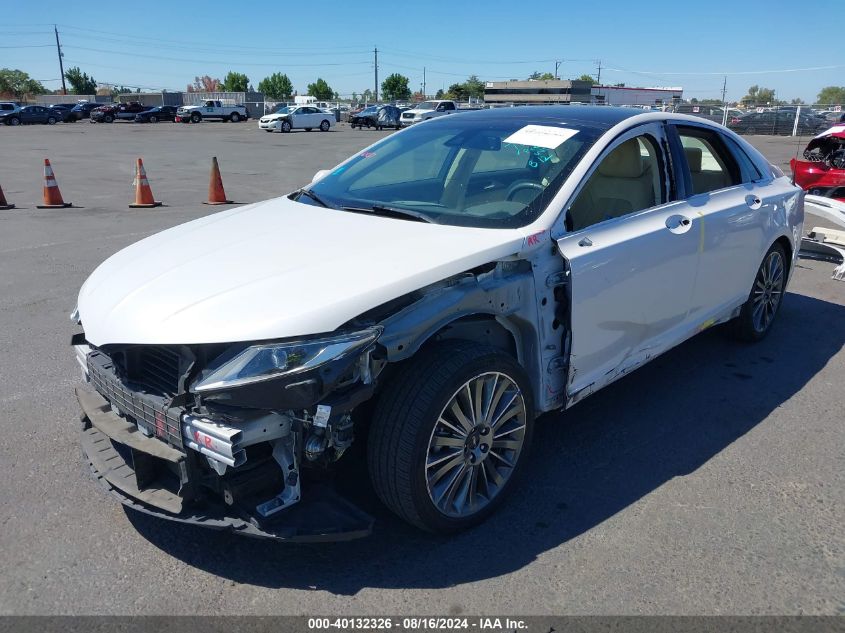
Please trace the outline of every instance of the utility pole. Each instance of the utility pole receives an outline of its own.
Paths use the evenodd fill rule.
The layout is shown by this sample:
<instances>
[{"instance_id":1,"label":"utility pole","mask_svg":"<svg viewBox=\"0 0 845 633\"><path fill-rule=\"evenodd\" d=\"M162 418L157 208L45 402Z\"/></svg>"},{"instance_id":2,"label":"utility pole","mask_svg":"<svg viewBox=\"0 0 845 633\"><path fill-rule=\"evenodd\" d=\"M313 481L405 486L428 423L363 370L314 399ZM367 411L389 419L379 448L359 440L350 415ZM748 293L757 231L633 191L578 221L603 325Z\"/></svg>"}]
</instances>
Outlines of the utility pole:
<instances>
[{"instance_id":1,"label":"utility pole","mask_svg":"<svg viewBox=\"0 0 845 633\"><path fill-rule=\"evenodd\" d=\"M374 50L374 61L375 79L374 102L377 103L379 102L378 95L379 86L378 83L378 52L377 47Z\"/></svg>"},{"instance_id":2,"label":"utility pole","mask_svg":"<svg viewBox=\"0 0 845 633\"><path fill-rule=\"evenodd\" d=\"M728 115L726 103L726 77L725 75L723 81L722 96L723 118L722 125L727 126L727 121Z\"/></svg>"},{"instance_id":3,"label":"utility pole","mask_svg":"<svg viewBox=\"0 0 845 633\"><path fill-rule=\"evenodd\" d=\"M423 100L427 99L426 98L426 68L424 65L423 72L423 77L422 90Z\"/></svg>"},{"instance_id":4,"label":"utility pole","mask_svg":"<svg viewBox=\"0 0 845 633\"><path fill-rule=\"evenodd\" d=\"M54 25L54 30L56 39L58 58L60 66L60 73L62 84L62 94L66 95L67 93L63 68L63 64L62 55L61 49L59 41L59 37L56 25Z\"/></svg>"},{"instance_id":5,"label":"utility pole","mask_svg":"<svg viewBox=\"0 0 845 633\"><path fill-rule=\"evenodd\" d=\"M562 62L563 61L556 61L555 64L555 68L554 77L556 80L559 79L558 72L558 70Z\"/></svg>"},{"instance_id":6,"label":"utility pole","mask_svg":"<svg viewBox=\"0 0 845 633\"><path fill-rule=\"evenodd\" d=\"M601 86L601 64L602 64L601 60L597 60L598 66L598 70L596 83Z\"/></svg>"}]
</instances>

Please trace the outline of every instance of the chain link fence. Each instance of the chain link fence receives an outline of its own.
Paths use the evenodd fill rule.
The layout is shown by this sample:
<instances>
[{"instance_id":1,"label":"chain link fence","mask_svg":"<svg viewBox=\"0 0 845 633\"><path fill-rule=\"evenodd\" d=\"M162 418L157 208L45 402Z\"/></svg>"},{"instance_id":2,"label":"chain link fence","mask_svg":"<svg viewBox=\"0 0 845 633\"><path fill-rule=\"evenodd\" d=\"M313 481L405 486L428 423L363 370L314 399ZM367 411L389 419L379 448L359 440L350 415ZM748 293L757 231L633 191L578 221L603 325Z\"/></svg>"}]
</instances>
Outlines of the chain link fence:
<instances>
[{"instance_id":1,"label":"chain link fence","mask_svg":"<svg viewBox=\"0 0 845 633\"><path fill-rule=\"evenodd\" d=\"M708 119L724 125L739 134L759 135L804 136L818 134L837 124L845 124L845 107L841 104L779 105L772 106L734 107L688 103L681 103L672 107L672 111Z\"/></svg>"}]
</instances>

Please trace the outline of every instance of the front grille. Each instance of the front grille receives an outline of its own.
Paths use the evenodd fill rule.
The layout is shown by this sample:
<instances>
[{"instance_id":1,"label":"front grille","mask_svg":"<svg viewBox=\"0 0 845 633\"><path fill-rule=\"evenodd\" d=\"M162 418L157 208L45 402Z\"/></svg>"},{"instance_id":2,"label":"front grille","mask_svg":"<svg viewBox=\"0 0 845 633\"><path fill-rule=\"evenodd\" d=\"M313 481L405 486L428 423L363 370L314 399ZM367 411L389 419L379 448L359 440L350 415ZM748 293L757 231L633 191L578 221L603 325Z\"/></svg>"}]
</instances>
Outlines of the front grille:
<instances>
[{"instance_id":1,"label":"front grille","mask_svg":"<svg viewBox=\"0 0 845 633\"><path fill-rule=\"evenodd\" d=\"M95 389L115 407L121 414L136 423L142 429L174 446L182 448L183 444L180 421L181 409L168 407L169 399L163 396L145 392L143 387L134 383L130 386L121 381L110 358L101 351L92 351L87 358L88 376Z\"/></svg>"},{"instance_id":2,"label":"front grille","mask_svg":"<svg viewBox=\"0 0 845 633\"><path fill-rule=\"evenodd\" d=\"M141 346L128 351L126 355L127 361L126 369L128 378L132 381L169 395L174 395L179 391L180 367L180 355L167 347Z\"/></svg>"}]
</instances>

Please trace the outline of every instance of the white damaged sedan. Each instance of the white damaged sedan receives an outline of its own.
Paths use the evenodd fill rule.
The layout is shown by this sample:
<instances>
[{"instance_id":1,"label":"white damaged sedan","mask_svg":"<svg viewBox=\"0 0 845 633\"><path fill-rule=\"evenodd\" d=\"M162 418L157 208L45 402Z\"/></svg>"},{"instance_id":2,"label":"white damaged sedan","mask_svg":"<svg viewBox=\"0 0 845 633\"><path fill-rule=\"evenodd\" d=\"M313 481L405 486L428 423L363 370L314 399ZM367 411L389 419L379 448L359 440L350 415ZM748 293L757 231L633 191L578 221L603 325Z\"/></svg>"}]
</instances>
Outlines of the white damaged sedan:
<instances>
[{"instance_id":1,"label":"white damaged sedan","mask_svg":"<svg viewBox=\"0 0 845 633\"><path fill-rule=\"evenodd\" d=\"M73 342L87 384L76 389L83 416L82 445L96 475L128 506L163 518L283 540L351 539L369 534L373 519L325 484L325 472L341 460L366 459L374 489L385 505L413 525L438 533L465 529L487 518L515 487L528 452L536 416L565 409L703 330L722 322L739 339L757 342L773 328L797 254L803 222L803 193L743 139L707 120L670 113L570 106L488 110L446 117L388 136L287 196L209 216L160 233L116 253L96 269L81 289L73 320L81 327ZM349 450L366 438L366 452Z\"/></svg>"}]
</instances>

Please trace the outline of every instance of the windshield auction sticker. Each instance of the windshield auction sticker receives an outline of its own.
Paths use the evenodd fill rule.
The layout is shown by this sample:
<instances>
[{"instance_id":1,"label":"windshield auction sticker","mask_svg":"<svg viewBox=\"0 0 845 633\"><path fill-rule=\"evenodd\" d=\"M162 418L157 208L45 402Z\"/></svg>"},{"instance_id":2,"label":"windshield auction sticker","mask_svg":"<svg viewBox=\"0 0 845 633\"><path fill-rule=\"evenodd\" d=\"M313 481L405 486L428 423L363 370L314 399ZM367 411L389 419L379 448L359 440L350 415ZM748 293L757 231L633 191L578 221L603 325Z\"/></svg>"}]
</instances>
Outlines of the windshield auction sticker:
<instances>
[{"instance_id":1,"label":"windshield auction sticker","mask_svg":"<svg viewBox=\"0 0 845 633\"><path fill-rule=\"evenodd\" d=\"M502 141L508 143L540 147L551 149L555 149L577 133L578 130L550 126L532 125L526 125Z\"/></svg>"}]
</instances>

